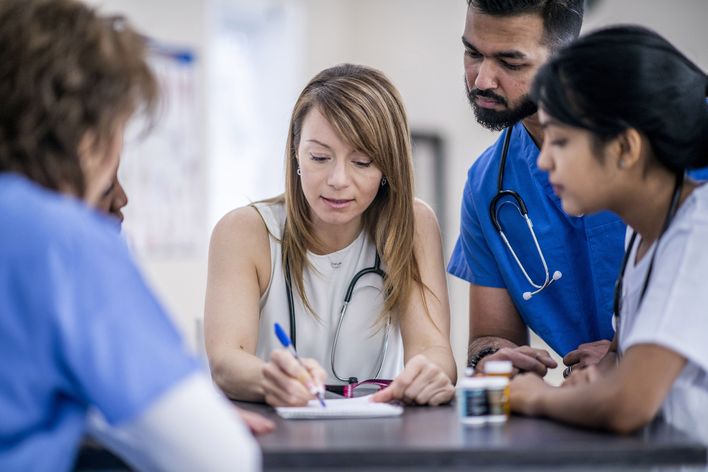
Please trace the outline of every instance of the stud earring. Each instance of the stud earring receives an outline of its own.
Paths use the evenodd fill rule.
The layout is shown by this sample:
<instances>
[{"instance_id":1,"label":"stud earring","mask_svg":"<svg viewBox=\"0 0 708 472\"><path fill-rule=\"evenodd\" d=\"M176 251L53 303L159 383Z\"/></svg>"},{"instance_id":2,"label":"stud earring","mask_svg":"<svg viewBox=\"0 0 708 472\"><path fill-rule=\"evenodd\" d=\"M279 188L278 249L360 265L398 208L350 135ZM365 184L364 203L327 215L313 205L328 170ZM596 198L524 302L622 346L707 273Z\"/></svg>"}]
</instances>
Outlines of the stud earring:
<instances>
[{"instance_id":1,"label":"stud earring","mask_svg":"<svg viewBox=\"0 0 708 472\"><path fill-rule=\"evenodd\" d=\"M622 169L625 167L625 161L622 159L621 158L618 162L618 166L621 170Z\"/></svg>"},{"instance_id":2,"label":"stud earring","mask_svg":"<svg viewBox=\"0 0 708 472\"><path fill-rule=\"evenodd\" d=\"M383 187L387 184L387 180L386 177L383 177L381 181L381 187Z\"/></svg>"},{"instance_id":3,"label":"stud earring","mask_svg":"<svg viewBox=\"0 0 708 472\"><path fill-rule=\"evenodd\" d=\"M301 176L302 174L302 172L300 168L298 167L296 172L298 176Z\"/></svg>"}]
</instances>

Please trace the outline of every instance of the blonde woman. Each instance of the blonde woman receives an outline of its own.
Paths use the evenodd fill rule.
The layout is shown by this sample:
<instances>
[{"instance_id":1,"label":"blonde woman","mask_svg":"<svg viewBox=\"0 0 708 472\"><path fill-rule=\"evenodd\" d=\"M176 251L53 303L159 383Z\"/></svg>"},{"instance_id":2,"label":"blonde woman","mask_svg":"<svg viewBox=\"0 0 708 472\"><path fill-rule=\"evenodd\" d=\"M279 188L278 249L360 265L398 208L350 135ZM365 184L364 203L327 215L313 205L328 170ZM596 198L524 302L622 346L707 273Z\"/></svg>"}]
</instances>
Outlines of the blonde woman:
<instances>
[{"instance_id":1,"label":"blonde woman","mask_svg":"<svg viewBox=\"0 0 708 472\"><path fill-rule=\"evenodd\" d=\"M231 399L263 401L275 406L304 404L314 396L301 380L309 378L312 384L342 385L370 378L395 379L390 386L375 395L377 401L401 400L409 403L434 405L448 402L453 397L456 369L449 342L449 308L439 228L431 208L414 198L410 141L406 115L398 92L382 72L362 66L345 64L326 69L313 78L299 96L292 115L286 148L286 189L283 195L232 211L217 224L211 240L205 315L206 346L213 378ZM289 333L308 371L281 347L273 331L276 321ZM351 296L345 305L348 290Z\"/></svg>"}]
</instances>

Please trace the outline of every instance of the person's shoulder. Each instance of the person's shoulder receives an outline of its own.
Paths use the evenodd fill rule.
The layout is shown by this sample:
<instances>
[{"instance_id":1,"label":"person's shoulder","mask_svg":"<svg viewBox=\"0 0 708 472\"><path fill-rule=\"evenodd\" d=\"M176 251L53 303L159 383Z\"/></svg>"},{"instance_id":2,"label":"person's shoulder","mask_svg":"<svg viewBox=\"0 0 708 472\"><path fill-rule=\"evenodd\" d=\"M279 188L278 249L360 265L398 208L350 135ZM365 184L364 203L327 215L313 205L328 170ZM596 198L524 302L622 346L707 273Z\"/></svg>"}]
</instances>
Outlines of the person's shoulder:
<instances>
[{"instance_id":1,"label":"person's shoulder","mask_svg":"<svg viewBox=\"0 0 708 472\"><path fill-rule=\"evenodd\" d=\"M262 218L258 210L253 205L248 205L231 210L222 217L217 224L217 227L222 227L235 230L239 229L242 225L253 225L259 222L263 223Z\"/></svg>"},{"instance_id":2,"label":"person's shoulder","mask_svg":"<svg viewBox=\"0 0 708 472\"><path fill-rule=\"evenodd\" d=\"M666 247L681 248L685 255L691 259L697 256L696 251L702 253L708 237L708 182L697 186L680 207L663 237L664 243L658 248ZM666 241L673 241L670 245Z\"/></svg>"},{"instance_id":3,"label":"person's shoulder","mask_svg":"<svg viewBox=\"0 0 708 472\"><path fill-rule=\"evenodd\" d=\"M432 207L427 203L419 198L415 198L413 207L415 220L418 225L427 226L431 226L438 227L438 221L437 216L434 211Z\"/></svg>"},{"instance_id":4,"label":"person's shoulder","mask_svg":"<svg viewBox=\"0 0 708 472\"><path fill-rule=\"evenodd\" d=\"M696 202L697 200L697 206L701 208L699 210L705 209L708 205L708 182L700 182L694 191Z\"/></svg>"},{"instance_id":5,"label":"person's shoulder","mask_svg":"<svg viewBox=\"0 0 708 472\"><path fill-rule=\"evenodd\" d=\"M118 228L109 228L110 222L76 198L60 194L23 178L17 178L4 188L0 212L3 224L13 228L13 234L22 245L37 250L41 246L72 245L78 243L82 245L96 243L103 239L102 234L118 234Z\"/></svg>"},{"instance_id":6,"label":"person's shoulder","mask_svg":"<svg viewBox=\"0 0 708 472\"><path fill-rule=\"evenodd\" d=\"M685 219L687 224L692 226L695 225L704 228L708 228L708 182L700 183L694 190L692 194L692 204L689 213Z\"/></svg>"},{"instance_id":7,"label":"person's shoulder","mask_svg":"<svg viewBox=\"0 0 708 472\"><path fill-rule=\"evenodd\" d=\"M252 204L232 210L221 218L215 226L211 238L211 245L212 251L216 251L226 254L239 252L250 257L263 253L268 254L269 233L261 213Z\"/></svg>"},{"instance_id":8,"label":"person's shoulder","mask_svg":"<svg viewBox=\"0 0 708 472\"><path fill-rule=\"evenodd\" d=\"M438 239L440 236L440 229L437 216L431 206L422 200L415 197L414 204L414 216L416 237L426 240L434 236Z\"/></svg>"},{"instance_id":9,"label":"person's shoulder","mask_svg":"<svg viewBox=\"0 0 708 472\"><path fill-rule=\"evenodd\" d=\"M230 211L219 220L214 228L213 232L214 236L234 238L258 238L267 237L267 229L260 212L253 205L247 205Z\"/></svg>"},{"instance_id":10,"label":"person's shoulder","mask_svg":"<svg viewBox=\"0 0 708 472\"><path fill-rule=\"evenodd\" d=\"M232 278L247 277L254 273L258 275L259 283L269 279L271 263L270 235L265 222L259 210L253 204L229 211L216 225L212 233L209 251L209 271L221 277ZM265 290L264 285L260 289Z\"/></svg>"}]
</instances>

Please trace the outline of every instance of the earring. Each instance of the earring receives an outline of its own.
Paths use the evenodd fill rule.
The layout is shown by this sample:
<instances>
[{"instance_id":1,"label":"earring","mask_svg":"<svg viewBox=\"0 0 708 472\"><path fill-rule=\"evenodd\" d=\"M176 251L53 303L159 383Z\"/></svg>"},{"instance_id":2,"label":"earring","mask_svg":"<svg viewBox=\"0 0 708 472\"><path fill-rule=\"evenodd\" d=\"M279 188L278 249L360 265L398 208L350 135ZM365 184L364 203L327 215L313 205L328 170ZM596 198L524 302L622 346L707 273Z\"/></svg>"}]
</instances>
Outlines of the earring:
<instances>
[{"instance_id":1,"label":"earring","mask_svg":"<svg viewBox=\"0 0 708 472\"><path fill-rule=\"evenodd\" d=\"M301 176L302 174L302 172L300 168L298 167L296 172L298 176Z\"/></svg>"},{"instance_id":2,"label":"earring","mask_svg":"<svg viewBox=\"0 0 708 472\"><path fill-rule=\"evenodd\" d=\"M383 187L387 184L387 180L386 177L383 177L381 181L381 187Z\"/></svg>"},{"instance_id":3,"label":"earring","mask_svg":"<svg viewBox=\"0 0 708 472\"><path fill-rule=\"evenodd\" d=\"M622 159L621 158L618 162L618 166L621 170L622 169L625 167L625 161Z\"/></svg>"}]
</instances>

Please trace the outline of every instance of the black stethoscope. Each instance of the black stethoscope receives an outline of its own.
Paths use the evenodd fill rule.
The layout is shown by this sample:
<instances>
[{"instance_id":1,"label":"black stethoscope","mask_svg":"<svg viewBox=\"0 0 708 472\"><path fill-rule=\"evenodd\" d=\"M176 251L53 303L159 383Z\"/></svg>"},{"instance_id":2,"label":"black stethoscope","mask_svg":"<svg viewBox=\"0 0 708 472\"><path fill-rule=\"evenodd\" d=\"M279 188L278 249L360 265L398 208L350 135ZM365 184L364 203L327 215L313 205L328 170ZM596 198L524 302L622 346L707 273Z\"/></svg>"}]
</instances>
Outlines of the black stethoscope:
<instances>
[{"instance_id":1,"label":"black stethoscope","mask_svg":"<svg viewBox=\"0 0 708 472\"><path fill-rule=\"evenodd\" d=\"M675 186L670 204L665 219L664 224L655 244L644 280L637 307L637 310L643 299L648 287L653 268L655 257L658 251L658 247L661 239L669 227L678 209L680 199L683 187L684 177L684 173L680 172L676 176ZM626 269L636 240L637 232L633 231L623 258L620 273L615 283L614 302L613 308L615 317L617 318L616 329L617 336L619 339L619 324L618 319L620 315L622 302L623 280Z\"/></svg>"},{"instance_id":2,"label":"black stethoscope","mask_svg":"<svg viewBox=\"0 0 708 472\"><path fill-rule=\"evenodd\" d=\"M348 305L350 302L356 285L360 278L368 274L374 274L378 275L383 279L386 275L384 271L380 268L381 263L379 255L377 251L374 265L370 267L362 269L354 275L348 286L340 312L336 327L335 334L330 354L331 360L331 368L334 375L338 380L349 383L357 383L358 379L355 377L340 377L337 373L335 366L335 355L342 324ZM286 260L285 269L286 291L288 302L290 322L290 338L294 347L296 347L296 321L289 264ZM369 378L378 378L382 368L388 345L389 335L389 330L391 322L390 317L387 318L382 345L377 362L378 366L373 374Z\"/></svg>"},{"instance_id":3,"label":"black stethoscope","mask_svg":"<svg viewBox=\"0 0 708 472\"><path fill-rule=\"evenodd\" d=\"M505 166L512 132L512 128L507 128L502 150L498 175L497 192L495 196L491 200L489 209L491 221L528 282L536 289L533 291L527 291L522 294L523 300L528 300L543 290L562 277L562 273L556 270L551 277L547 263L536 236L531 219L528 215L527 208L521 196L515 191L508 189L503 189L503 182ZM498 219L498 213L500 208L507 204L511 205L517 209L525 221L532 237L537 251L543 266L545 274L545 278L543 282L539 284L533 281L524 267L510 243ZM511 197L512 200L501 200L505 197Z\"/></svg>"}]
</instances>

